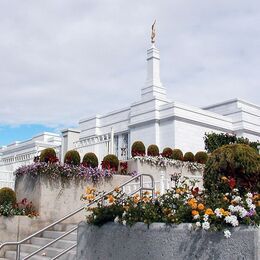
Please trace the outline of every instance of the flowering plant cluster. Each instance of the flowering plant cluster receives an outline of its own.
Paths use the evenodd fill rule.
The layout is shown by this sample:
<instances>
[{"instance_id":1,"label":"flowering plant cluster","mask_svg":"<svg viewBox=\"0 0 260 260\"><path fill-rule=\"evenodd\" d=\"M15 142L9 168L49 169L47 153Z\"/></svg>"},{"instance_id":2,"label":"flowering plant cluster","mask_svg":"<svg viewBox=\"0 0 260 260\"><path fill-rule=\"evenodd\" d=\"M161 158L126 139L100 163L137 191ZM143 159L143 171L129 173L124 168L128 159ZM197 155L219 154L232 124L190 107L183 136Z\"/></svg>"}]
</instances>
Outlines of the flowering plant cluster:
<instances>
[{"instance_id":1,"label":"flowering plant cluster","mask_svg":"<svg viewBox=\"0 0 260 260\"><path fill-rule=\"evenodd\" d=\"M22 166L15 171L16 178L25 175L29 175L35 178L40 175L48 177L49 179L56 180L60 178L69 180L76 179L74 180L83 179L88 181L97 182L102 179L111 178L115 173L115 171L111 169L104 169L87 167L83 165L79 165L67 164L62 165L59 163L53 163L37 162L30 165Z\"/></svg>"},{"instance_id":2,"label":"flowering plant cluster","mask_svg":"<svg viewBox=\"0 0 260 260\"><path fill-rule=\"evenodd\" d=\"M14 205L11 203L5 203L1 205L0 206L0 216L4 216L8 217L12 216L17 215L27 216L31 218L36 217L39 215L35 209L31 201L30 203L25 197L21 202L17 203Z\"/></svg>"},{"instance_id":3,"label":"flowering plant cluster","mask_svg":"<svg viewBox=\"0 0 260 260\"><path fill-rule=\"evenodd\" d=\"M132 158L137 161L137 160L141 162L141 163L145 163L149 164L153 166L163 167L170 166L174 166L178 168L185 167L187 167L191 172L195 172L198 171L203 172L204 168L204 165L196 162L184 161L176 160L165 157L159 156L136 156Z\"/></svg>"},{"instance_id":4,"label":"flowering plant cluster","mask_svg":"<svg viewBox=\"0 0 260 260\"><path fill-rule=\"evenodd\" d=\"M121 189L117 188L103 200L98 202L95 207L87 208L90 213L87 217L88 223L101 226L107 222L112 221L126 225L132 225L137 222L143 222L148 225L154 222L160 222L170 224L190 223L190 228L196 230L201 229L205 230L218 231L222 230L226 238L230 237L231 233L228 227L236 227L242 224L255 226L260 224L260 194L247 192L248 193L241 194L238 189L234 188L231 192L224 194L219 194L213 198L208 194L203 193L199 188L195 187L195 182L190 181L186 178L182 179L178 178L175 183L175 186L162 195L158 194L154 197L147 191L141 195L137 194L128 197ZM89 203L100 196L105 194L88 187L82 199Z\"/></svg>"}]
</instances>

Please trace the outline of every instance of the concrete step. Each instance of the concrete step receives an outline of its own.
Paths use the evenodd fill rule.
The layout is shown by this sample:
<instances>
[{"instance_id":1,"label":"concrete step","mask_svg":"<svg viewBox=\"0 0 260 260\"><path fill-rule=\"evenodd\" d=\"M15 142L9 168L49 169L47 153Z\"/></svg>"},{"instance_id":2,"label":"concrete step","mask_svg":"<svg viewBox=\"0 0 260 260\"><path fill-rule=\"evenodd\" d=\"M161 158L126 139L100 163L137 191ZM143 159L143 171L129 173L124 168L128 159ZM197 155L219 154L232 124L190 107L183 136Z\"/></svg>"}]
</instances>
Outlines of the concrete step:
<instances>
[{"instance_id":1,"label":"concrete step","mask_svg":"<svg viewBox=\"0 0 260 260\"><path fill-rule=\"evenodd\" d=\"M11 260L15 260L16 258L16 252L14 251L6 251L5 255L6 259ZM37 255L34 256L29 259L32 260L50 260L51 258L49 257ZM20 259L22 259L28 255L28 253L21 252L20 255Z\"/></svg>"},{"instance_id":2,"label":"concrete step","mask_svg":"<svg viewBox=\"0 0 260 260\"><path fill-rule=\"evenodd\" d=\"M66 240L60 240L51 245L51 247L64 249L68 248L76 243L76 241ZM54 240L50 238L39 237L35 237L31 239L31 244L42 246L46 245L47 244L52 241Z\"/></svg>"},{"instance_id":3,"label":"concrete step","mask_svg":"<svg viewBox=\"0 0 260 260\"><path fill-rule=\"evenodd\" d=\"M57 224L53 227L53 231L67 231L75 227L76 226L78 225L76 224Z\"/></svg>"},{"instance_id":4,"label":"concrete step","mask_svg":"<svg viewBox=\"0 0 260 260\"><path fill-rule=\"evenodd\" d=\"M53 239L57 238L66 232L56 231L45 231L43 232L41 237L47 238L51 238ZM77 233L75 232L73 232L69 234L65 237L61 239L63 240L67 240L76 241L77 239Z\"/></svg>"},{"instance_id":5,"label":"concrete step","mask_svg":"<svg viewBox=\"0 0 260 260\"><path fill-rule=\"evenodd\" d=\"M43 256L43 255L49 257L53 257L57 255L63 251L64 249L57 248L51 247L49 247L45 249L38 253L38 255ZM21 252L31 253L35 251L41 247L42 246L31 244L23 244L21 247ZM76 251L71 251L66 254L67 255L73 254L72 255L76 254Z\"/></svg>"}]
</instances>

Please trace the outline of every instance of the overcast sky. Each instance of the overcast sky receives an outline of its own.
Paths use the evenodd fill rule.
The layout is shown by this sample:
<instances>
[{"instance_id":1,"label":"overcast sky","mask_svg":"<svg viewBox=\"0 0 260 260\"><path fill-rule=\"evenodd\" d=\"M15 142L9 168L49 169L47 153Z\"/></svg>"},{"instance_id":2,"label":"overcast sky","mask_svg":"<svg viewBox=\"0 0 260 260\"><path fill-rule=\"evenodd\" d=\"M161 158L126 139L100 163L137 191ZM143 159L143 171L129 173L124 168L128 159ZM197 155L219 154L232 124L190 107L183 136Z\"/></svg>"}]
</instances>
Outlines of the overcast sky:
<instances>
[{"instance_id":1,"label":"overcast sky","mask_svg":"<svg viewBox=\"0 0 260 260\"><path fill-rule=\"evenodd\" d=\"M79 119L125 107L140 99L140 91L144 84L146 76L146 51L150 46L150 29L153 19L157 18L157 31L156 46L160 49L161 59L161 81L167 89L168 97L173 100L200 107L238 97L259 105L260 97L260 1L231 0L199 1L172 0L164 1L140 0L136 1L110 0L36 0L0 0L0 126L7 127L38 124L57 129L68 126L76 126Z\"/></svg>"}]
</instances>

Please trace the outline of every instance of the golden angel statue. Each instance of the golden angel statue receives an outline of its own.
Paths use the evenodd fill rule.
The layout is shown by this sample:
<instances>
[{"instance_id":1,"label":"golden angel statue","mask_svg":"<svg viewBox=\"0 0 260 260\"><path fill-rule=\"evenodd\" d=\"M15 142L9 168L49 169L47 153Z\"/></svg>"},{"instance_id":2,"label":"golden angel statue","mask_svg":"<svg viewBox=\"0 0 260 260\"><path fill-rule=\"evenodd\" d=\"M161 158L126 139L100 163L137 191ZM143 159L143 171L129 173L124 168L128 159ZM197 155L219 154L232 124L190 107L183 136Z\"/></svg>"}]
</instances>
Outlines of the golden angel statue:
<instances>
[{"instance_id":1,"label":"golden angel statue","mask_svg":"<svg viewBox=\"0 0 260 260\"><path fill-rule=\"evenodd\" d=\"M155 43L155 27L156 19L152 25L151 39L151 43Z\"/></svg>"}]
</instances>

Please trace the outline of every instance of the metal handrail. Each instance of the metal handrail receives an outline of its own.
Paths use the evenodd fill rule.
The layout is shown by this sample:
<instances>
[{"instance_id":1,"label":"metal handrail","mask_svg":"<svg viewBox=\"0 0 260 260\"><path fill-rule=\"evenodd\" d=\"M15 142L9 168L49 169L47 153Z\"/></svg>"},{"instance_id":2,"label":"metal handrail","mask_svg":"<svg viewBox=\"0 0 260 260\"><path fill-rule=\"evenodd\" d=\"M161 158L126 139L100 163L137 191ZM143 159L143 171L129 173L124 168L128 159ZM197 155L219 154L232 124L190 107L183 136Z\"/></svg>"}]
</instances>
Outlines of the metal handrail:
<instances>
[{"instance_id":1,"label":"metal handrail","mask_svg":"<svg viewBox=\"0 0 260 260\"><path fill-rule=\"evenodd\" d=\"M78 213L87 207L88 207L100 201L100 200L104 200L105 197L114 191L114 189L107 192L101 196L88 203L87 206L83 206L80 208L68 214L62 218L58 220L44 228L25 238L19 241L15 242L4 242L4 243L0 245L0 251L4 246L11 245L15 245L17 246L16 253L16 260L20 260L20 257L21 245L25 242L34 237L62 222ZM140 174L136 176L125 182L118 187L122 188L131 182L137 179L141 180L140 181L140 187L134 191L127 195L129 195L129 196L134 194L138 192L140 192L140 197L142 197L143 190L150 190L152 193L152 197L154 197L154 188L155 190L154 180L153 176L149 174ZM28 259L49 246L58 241L62 238L69 234L77 229L77 227L73 228L47 244L38 249L24 258L22 259L24 260ZM144 187L143 184L144 184L143 179L144 176L149 177L151 180L151 187ZM52 259L56 259L69 251L73 248L77 246L77 244L76 244L67 249L66 249Z\"/></svg>"}]
</instances>

